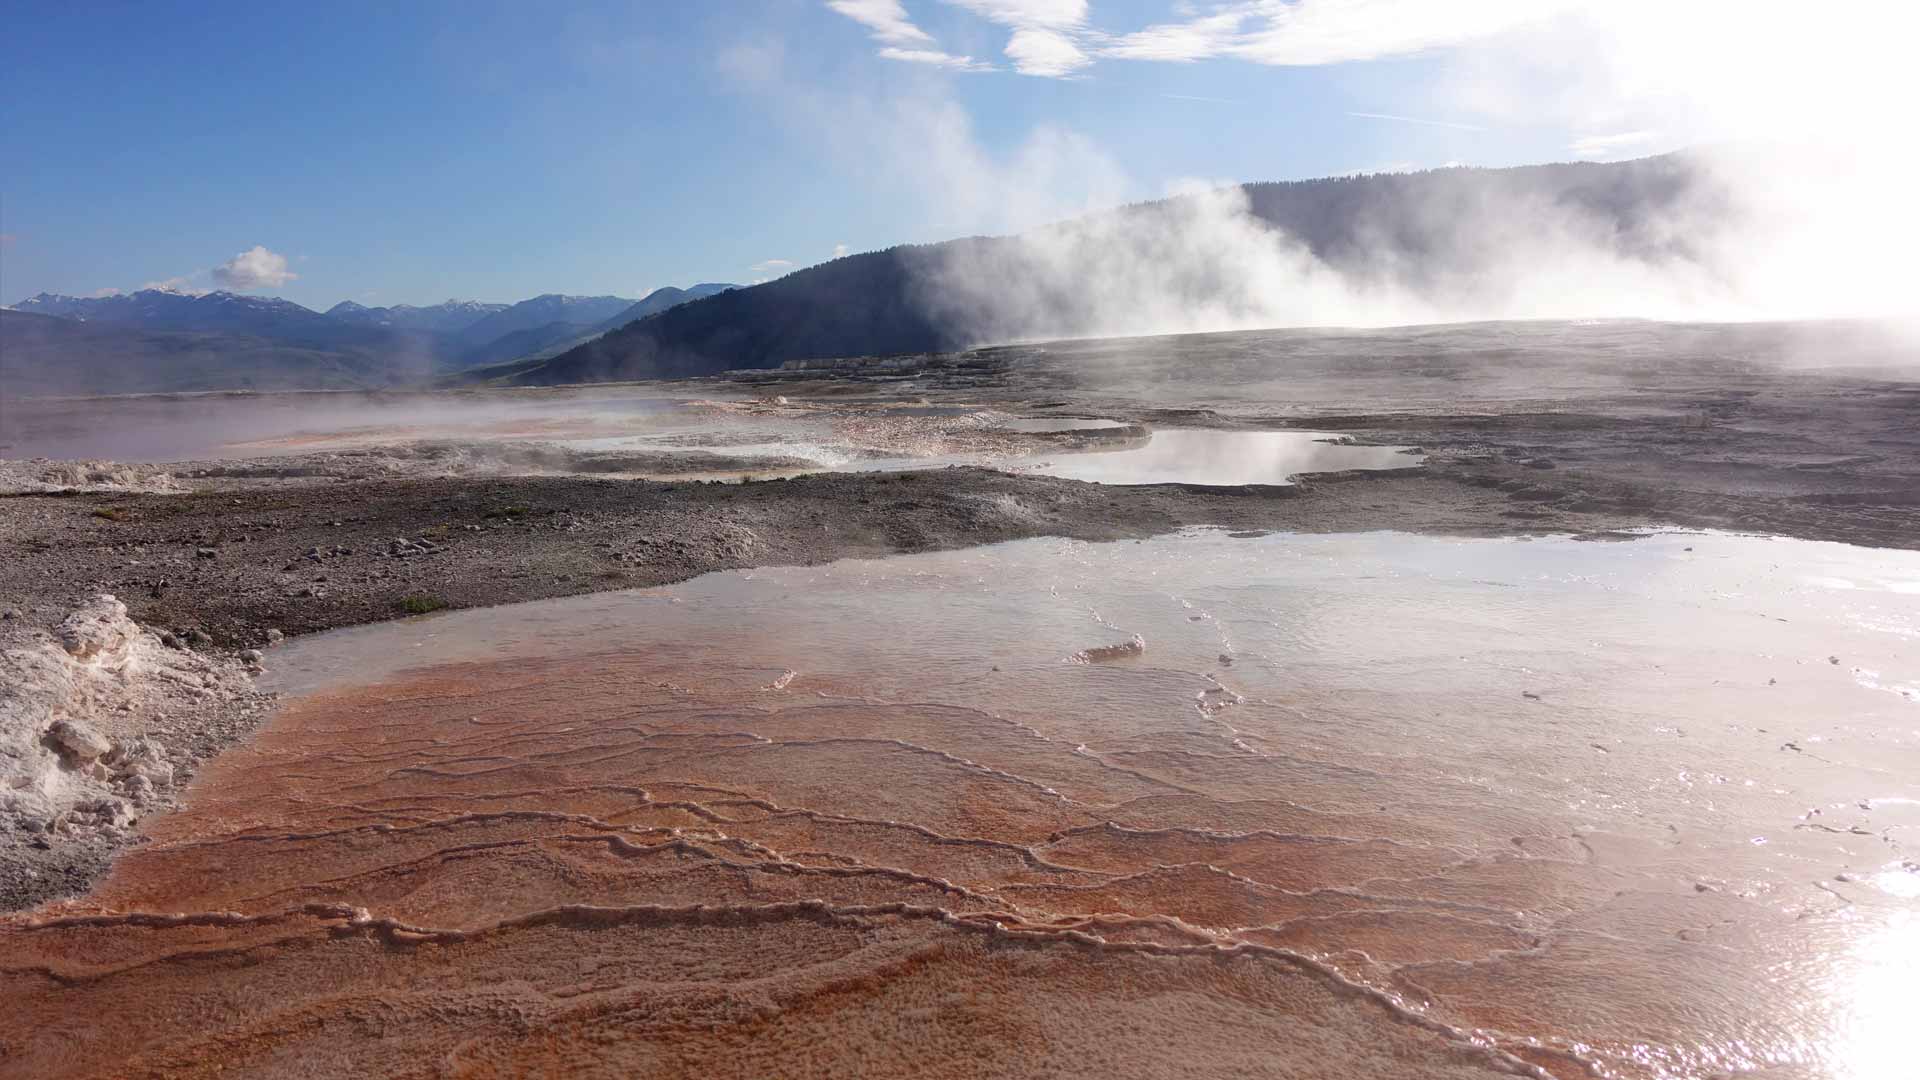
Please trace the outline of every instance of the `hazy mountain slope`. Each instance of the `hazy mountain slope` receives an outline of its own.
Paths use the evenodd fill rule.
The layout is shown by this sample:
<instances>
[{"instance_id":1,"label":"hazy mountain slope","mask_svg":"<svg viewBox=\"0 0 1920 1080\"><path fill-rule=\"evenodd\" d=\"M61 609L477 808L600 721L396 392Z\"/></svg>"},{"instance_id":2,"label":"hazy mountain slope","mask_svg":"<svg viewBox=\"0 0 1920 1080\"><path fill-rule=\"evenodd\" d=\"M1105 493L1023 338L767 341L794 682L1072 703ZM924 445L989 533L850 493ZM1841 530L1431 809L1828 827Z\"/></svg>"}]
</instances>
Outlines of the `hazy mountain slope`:
<instances>
[{"instance_id":1,"label":"hazy mountain slope","mask_svg":"<svg viewBox=\"0 0 1920 1080\"><path fill-rule=\"evenodd\" d=\"M473 366L553 355L628 320L627 312L650 313L694 295L708 295L731 286L704 284L689 289L663 288L638 303L615 297L543 296L514 305L459 301L424 307L373 308L345 301L323 314L279 298L227 293L191 294L154 290L92 299L42 293L9 309L5 342L11 351L0 393L28 395L111 393L217 389L382 386L418 381ZM556 312L561 318L491 333L502 326Z\"/></svg>"},{"instance_id":2,"label":"hazy mountain slope","mask_svg":"<svg viewBox=\"0 0 1920 1080\"><path fill-rule=\"evenodd\" d=\"M691 301L715 295L741 286L725 283L699 283L685 289L669 286L658 288L628 308L597 326L595 332L603 332L619 328L629 323L658 313Z\"/></svg>"},{"instance_id":3,"label":"hazy mountain slope","mask_svg":"<svg viewBox=\"0 0 1920 1080\"><path fill-rule=\"evenodd\" d=\"M454 371L526 358L536 354L549 355L589 339L600 331L569 322L554 322L543 325L512 331L490 341L460 349L456 355L442 365L445 369Z\"/></svg>"},{"instance_id":4,"label":"hazy mountain slope","mask_svg":"<svg viewBox=\"0 0 1920 1080\"><path fill-rule=\"evenodd\" d=\"M0 308L0 397L171 392L242 389L271 390L381 386L416 381L428 373L422 366L410 368L385 351L351 347L311 348L238 333L211 331L149 330L110 321L84 322Z\"/></svg>"},{"instance_id":5,"label":"hazy mountain slope","mask_svg":"<svg viewBox=\"0 0 1920 1080\"><path fill-rule=\"evenodd\" d=\"M487 344L511 333L562 323L590 327L612 318L635 303L631 299L609 296L587 297L545 294L513 305L484 317L465 327L454 336L465 347Z\"/></svg>"},{"instance_id":6,"label":"hazy mountain slope","mask_svg":"<svg viewBox=\"0 0 1920 1080\"><path fill-rule=\"evenodd\" d=\"M720 283L701 283L685 289L669 286L659 288L612 318L589 327L567 322L557 322L512 332L490 342L465 349L445 367L452 371L552 357L591 340L601 334L693 300L715 295L738 286Z\"/></svg>"},{"instance_id":7,"label":"hazy mountain slope","mask_svg":"<svg viewBox=\"0 0 1920 1080\"><path fill-rule=\"evenodd\" d=\"M510 377L516 383L537 384L698 375L729 368L774 366L786 359L942 349L964 343L935 326L924 308L909 295L910 284L927 258L928 247L906 247L840 259L791 274L775 282L692 301L628 325Z\"/></svg>"},{"instance_id":8,"label":"hazy mountain slope","mask_svg":"<svg viewBox=\"0 0 1920 1080\"><path fill-rule=\"evenodd\" d=\"M11 310L133 330L194 332L217 335L239 335L303 349L334 350L357 354L387 354L400 366L413 367L429 362L444 349L438 337L423 331L342 321L284 299L227 292L190 294L161 290L142 290L134 293L95 298L79 298L42 293L16 305Z\"/></svg>"},{"instance_id":9,"label":"hazy mountain slope","mask_svg":"<svg viewBox=\"0 0 1920 1080\"><path fill-rule=\"evenodd\" d=\"M1497 317L1502 297L1543 267L1576 274L1588 264L1660 274L1691 259L1724 210L1709 174L1689 157L1673 155L1639 161L1437 171L1264 184L1131 206L1014 237L974 238L849 256L755 286L679 306L509 375L514 382L551 383L698 374L733 368L771 367L792 359L941 350L997 341L1346 321L1359 303L1397 304L1405 322L1435 322L1457 317Z\"/></svg>"},{"instance_id":10,"label":"hazy mountain slope","mask_svg":"<svg viewBox=\"0 0 1920 1080\"><path fill-rule=\"evenodd\" d=\"M384 332L376 328L344 324L292 302L278 298L222 292L190 294L161 290L143 290L129 294L87 298L41 294L15 305L15 310L95 323L111 323L142 330L182 330L246 334L306 345L361 344L377 341Z\"/></svg>"}]
</instances>

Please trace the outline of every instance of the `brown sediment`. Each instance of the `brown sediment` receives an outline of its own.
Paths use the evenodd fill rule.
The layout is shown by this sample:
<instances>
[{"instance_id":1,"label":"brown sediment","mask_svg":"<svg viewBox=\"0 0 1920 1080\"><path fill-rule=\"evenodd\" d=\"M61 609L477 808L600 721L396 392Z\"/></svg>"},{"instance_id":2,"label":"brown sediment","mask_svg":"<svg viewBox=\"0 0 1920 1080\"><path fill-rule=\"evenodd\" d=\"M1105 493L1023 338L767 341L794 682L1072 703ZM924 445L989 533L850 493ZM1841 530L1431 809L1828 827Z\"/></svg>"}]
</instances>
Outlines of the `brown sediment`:
<instances>
[{"instance_id":1,"label":"brown sediment","mask_svg":"<svg viewBox=\"0 0 1920 1080\"><path fill-rule=\"evenodd\" d=\"M1760 901L1688 888L1658 840L1578 831L1579 814L1543 814L1367 753L1257 752L1218 741L1218 717L1192 705L1202 678L1141 664L1065 665L1047 644L1008 690L977 685L960 706L935 672L902 671L886 659L886 622L809 637L810 617L770 612L744 623L702 600L541 627L499 658L433 663L300 692L251 743L212 762L181 811L156 819L90 895L0 924L0 990L11 1004L0 1075L757 1075L1412 1076L1498 1075L1674 1078L1772 1063L1808 1065L1805 1025L1779 1023L1803 984L1767 974L1779 954L1753 945L1794 921ZM1240 682L1245 735L1271 744L1310 704L1271 705L1257 683Z\"/></svg>"},{"instance_id":2,"label":"brown sediment","mask_svg":"<svg viewBox=\"0 0 1920 1080\"><path fill-rule=\"evenodd\" d=\"M1536 1072L1492 1041L1427 1016L1270 933L1237 936L1231 928L1296 914L1295 894L1232 874L1247 890L1236 910L1162 915L1163 898L1132 887L1162 861L1258 864L1276 834L1217 838L1178 828L1149 834L1096 825L1101 804L1135 798L1143 783L1018 727L945 708L919 733L937 746L872 735L871 703L765 702L747 672L689 692L635 656L596 656L538 664L470 664L293 703L249 747L214 762L189 808L162 820L89 897L0 930L0 981L14 1007L8 1075L295 1074L326 1067L399 1074L421 1053L485 1073L548 1069L664 1074L697 1060L708 1075L804 1074L857 1059L876 1072L990 1075L1008 1070L1153 1076L1242 1067L1264 1075L1310 1075L1335 1063L1425 1076ZM564 721L511 706L531 685L570 702ZM976 758L1073 776L1074 797ZM1364 876L1335 862L1321 872L1328 881ZM85 1016L118 1017L99 1031Z\"/></svg>"}]
</instances>

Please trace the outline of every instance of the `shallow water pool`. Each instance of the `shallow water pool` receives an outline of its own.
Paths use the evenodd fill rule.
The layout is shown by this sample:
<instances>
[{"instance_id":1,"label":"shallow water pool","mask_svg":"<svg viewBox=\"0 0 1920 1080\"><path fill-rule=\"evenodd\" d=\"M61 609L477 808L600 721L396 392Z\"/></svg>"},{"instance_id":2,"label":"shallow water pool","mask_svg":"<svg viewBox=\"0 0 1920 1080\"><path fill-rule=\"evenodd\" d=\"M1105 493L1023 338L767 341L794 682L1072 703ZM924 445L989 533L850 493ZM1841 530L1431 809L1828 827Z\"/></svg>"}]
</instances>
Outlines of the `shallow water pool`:
<instances>
[{"instance_id":1,"label":"shallow water pool","mask_svg":"<svg viewBox=\"0 0 1920 1080\"><path fill-rule=\"evenodd\" d=\"M1302 473L1403 468L1420 465L1424 458L1401 447L1359 446L1342 441L1343 437L1333 433L1297 431L1225 431L1190 429L1155 429L1146 445L1117 450L1056 455L1017 466L1018 470L1071 479L1118 485L1183 484L1215 486L1286 485Z\"/></svg>"},{"instance_id":2,"label":"shallow water pool","mask_svg":"<svg viewBox=\"0 0 1920 1080\"><path fill-rule=\"evenodd\" d=\"M1240 537L1200 530L1138 543L1022 542L969 551L713 575L677 586L440 615L319 635L268 654L286 706L247 748L222 757L86 902L112 910L222 913L170 924L95 922L71 942L51 932L14 939L15 967L113 954L121 975L14 997L34 1034L23 1059L168 1047L169 1061L245 1052L266 1060L337 1060L352 1024L282 1022L378 1010L415 1017L381 1044L398 1055L455 1045L505 1071L650 1060L667 1051L770 1068L826 1044L886 1072L912 1072L902 1045L1072 1071L1102 1052L1141 1076L1185 1069L1438 1076L1526 1073L1672 1078L1771 1069L1818 1077L1903 1077L1920 936L1920 554L1720 534L1658 534L1626 542L1463 540L1393 534ZM217 1032L161 1022L174 999L225 1003ZM462 1022L477 986L513 1017L512 1030ZM244 975L176 960L212 948L245 957ZM742 1009L755 1016L754 1057L725 1038ZM111 1031L73 1039L95 1013L115 1016ZM94 1009L112 993L155 1008Z\"/></svg>"}]
</instances>

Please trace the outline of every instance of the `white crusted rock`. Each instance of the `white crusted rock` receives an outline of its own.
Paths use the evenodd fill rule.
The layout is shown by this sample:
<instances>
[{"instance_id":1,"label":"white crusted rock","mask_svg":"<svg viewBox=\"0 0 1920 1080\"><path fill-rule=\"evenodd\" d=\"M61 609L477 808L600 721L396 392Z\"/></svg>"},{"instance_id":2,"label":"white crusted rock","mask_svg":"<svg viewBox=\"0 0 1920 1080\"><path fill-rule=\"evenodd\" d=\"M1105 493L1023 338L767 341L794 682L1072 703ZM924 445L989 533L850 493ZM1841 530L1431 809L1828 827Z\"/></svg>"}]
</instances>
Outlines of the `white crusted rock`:
<instances>
[{"instance_id":1,"label":"white crusted rock","mask_svg":"<svg viewBox=\"0 0 1920 1080\"><path fill-rule=\"evenodd\" d=\"M59 630L60 642L67 653L82 662L111 662L123 660L140 634L139 627L128 618L126 606L112 595L102 594L94 598L73 612L63 621Z\"/></svg>"},{"instance_id":2,"label":"white crusted rock","mask_svg":"<svg viewBox=\"0 0 1920 1080\"><path fill-rule=\"evenodd\" d=\"M71 720L58 720L47 729L47 734L60 750L78 762L91 762L106 755L113 750L113 744L106 738L85 725Z\"/></svg>"}]
</instances>

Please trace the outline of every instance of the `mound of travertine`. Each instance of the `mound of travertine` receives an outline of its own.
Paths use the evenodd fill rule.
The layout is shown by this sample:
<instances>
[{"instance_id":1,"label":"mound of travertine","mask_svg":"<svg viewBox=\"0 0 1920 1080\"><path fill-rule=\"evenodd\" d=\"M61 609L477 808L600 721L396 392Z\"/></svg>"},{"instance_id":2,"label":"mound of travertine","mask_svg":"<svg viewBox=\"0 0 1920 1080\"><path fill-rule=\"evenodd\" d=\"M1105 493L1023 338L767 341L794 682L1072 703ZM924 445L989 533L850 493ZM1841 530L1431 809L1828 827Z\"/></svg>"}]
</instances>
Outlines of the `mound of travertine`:
<instances>
[{"instance_id":1,"label":"mound of travertine","mask_svg":"<svg viewBox=\"0 0 1920 1080\"><path fill-rule=\"evenodd\" d=\"M0 827L12 837L121 836L147 809L170 802L177 767L189 763L183 751L159 737L169 716L190 714L208 701L250 694L248 665L241 660L201 655L132 621L124 604L111 595L98 595L73 611L54 630L16 631L0 654Z\"/></svg>"},{"instance_id":2,"label":"mound of travertine","mask_svg":"<svg viewBox=\"0 0 1920 1080\"><path fill-rule=\"evenodd\" d=\"M62 461L37 458L29 460L0 460L0 494L50 494L84 492L115 492L166 494L184 491L165 467L100 460Z\"/></svg>"}]
</instances>

